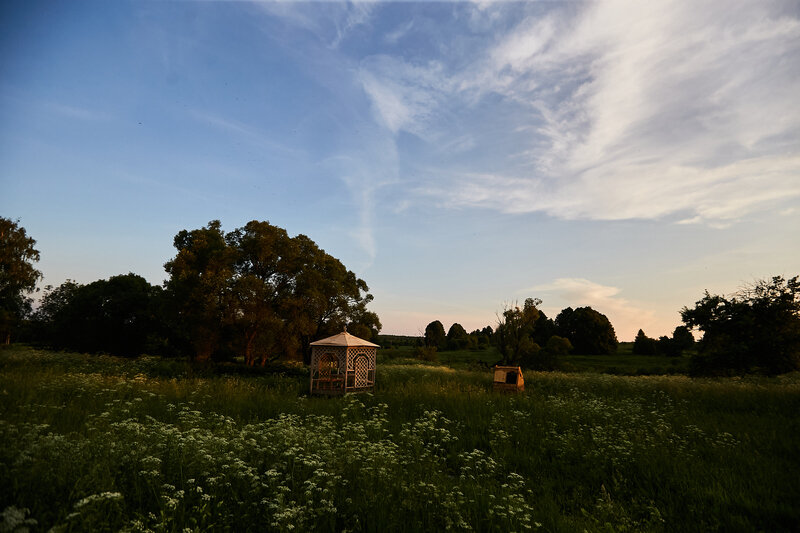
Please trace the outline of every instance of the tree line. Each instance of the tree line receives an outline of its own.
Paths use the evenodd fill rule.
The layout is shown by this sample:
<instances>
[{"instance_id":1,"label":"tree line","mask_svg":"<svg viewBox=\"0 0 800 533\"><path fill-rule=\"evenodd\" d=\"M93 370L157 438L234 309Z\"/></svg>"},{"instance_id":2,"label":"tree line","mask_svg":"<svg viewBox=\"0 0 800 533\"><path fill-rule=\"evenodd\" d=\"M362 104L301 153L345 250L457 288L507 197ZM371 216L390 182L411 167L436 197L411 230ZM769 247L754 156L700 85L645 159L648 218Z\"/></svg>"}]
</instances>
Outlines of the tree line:
<instances>
[{"instance_id":1,"label":"tree line","mask_svg":"<svg viewBox=\"0 0 800 533\"><path fill-rule=\"evenodd\" d=\"M639 329L634 341L632 351L636 355L661 355L673 357L681 356L684 351L693 348L695 344L694 338L690 330L685 326L677 326L673 332L672 336L661 336L657 339L648 337L641 328Z\"/></svg>"},{"instance_id":2,"label":"tree line","mask_svg":"<svg viewBox=\"0 0 800 533\"><path fill-rule=\"evenodd\" d=\"M661 355L677 357L690 350L690 374L698 376L719 376L758 373L773 375L800 370L800 277L775 276L769 279L759 280L730 296L706 294L691 307L682 307L680 314L683 324L675 328L672 335L650 338L640 328L633 344L633 353L637 355ZM529 368L546 370L558 367L558 357L570 353L586 355L602 355L616 352L618 342L613 327L607 317L590 307L564 308L553 321L539 309L540 299L527 298L523 305L508 305L498 317L497 324L467 334L459 323L454 323L446 334L440 321L433 321L425 328L424 345L427 352L419 351L424 358L431 359L437 350L478 349L495 346L500 354L500 364L520 364ZM696 343L691 330L703 333Z\"/></svg>"},{"instance_id":3,"label":"tree line","mask_svg":"<svg viewBox=\"0 0 800 533\"><path fill-rule=\"evenodd\" d=\"M33 313L28 295L41 275L33 269L31 259L38 260L35 243L17 223L3 219L3 227L16 234L15 241L24 241L28 253L19 254L9 247L8 255L16 255L29 269L2 268L3 278L20 279L14 284L3 282L18 299L3 297L3 326L7 341L16 326L24 325L23 334L28 339L54 348L132 356L143 353L189 356L198 361L229 359L241 354L248 365L262 364L279 357L309 360L309 342L338 332L346 326L352 334L371 340L381 330L380 318L366 307L373 299L365 282L303 234L291 238L284 229L259 220L226 233L216 219L200 229L180 231L173 239L177 254L164 265L169 279L161 286L150 285L142 276L130 273L83 285L69 279L57 287L46 287L37 310ZM16 274L25 270L27 277ZM7 250L4 243L4 263Z\"/></svg>"},{"instance_id":4,"label":"tree line","mask_svg":"<svg viewBox=\"0 0 800 533\"><path fill-rule=\"evenodd\" d=\"M557 356L573 353L602 355L614 353L619 344L613 327L606 316L588 306L574 309L570 307L563 309L553 320L537 307L542 303L539 299L527 298L522 306L515 304L507 306L498 316L498 320L494 327L488 326L468 334L460 324L454 323L445 334L443 323L437 320L425 326L424 344L428 351L425 358L431 358L431 350L484 349L490 345L496 347L500 355L502 364L521 364L527 367L544 370L557 368Z\"/></svg>"},{"instance_id":5,"label":"tree line","mask_svg":"<svg viewBox=\"0 0 800 533\"><path fill-rule=\"evenodd\" d=\"M367 340L374 339L382 328L378 316L366 307L372 300L367 284L303 234L290 238L285 229L255 220L226 234L217 219L198 229L181 231L173 238L177 255L164 265L169 279L162 285L153 285L132 272L83 285L69 279L57 287L47 286L36 311L30 297L42 275L33 265L41 258L35 241L18 222L0 216L0 342L8 344L14 337L56 348L134 356L143 353L189 356L197 360L228 359L241 354L248 365L262 364L279 357L310 359L309 342L347 327L350 332ZM640 330L634 343L634 353L677 355L694 344L692 329L702 333L689 362L694 375L738 375L752 372L778 374L800 369L800 277L777 276L756 282L728 296L705 293L701 299L680 311L683 324L670 336L652 340ZM496 346L503 362L544 369L554 367L559 354L612 354L619 344L609 318L590 307L565 308L552 320L539 307L541 300L529 298L521 305L506 306L495 325L468 333L456 322L446 333L440 320L429 323L424 332L424 348L430 353L436 350L477 349Z\"/></svg>"}]
</instances>

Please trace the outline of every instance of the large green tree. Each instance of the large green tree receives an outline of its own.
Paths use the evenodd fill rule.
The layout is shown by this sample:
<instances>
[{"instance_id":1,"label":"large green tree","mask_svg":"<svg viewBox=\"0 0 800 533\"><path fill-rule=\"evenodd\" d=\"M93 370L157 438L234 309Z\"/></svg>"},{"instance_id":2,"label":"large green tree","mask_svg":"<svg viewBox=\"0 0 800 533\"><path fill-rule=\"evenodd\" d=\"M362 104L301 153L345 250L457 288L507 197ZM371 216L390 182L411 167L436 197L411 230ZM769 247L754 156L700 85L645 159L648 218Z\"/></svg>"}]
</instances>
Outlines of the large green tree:
<instances>
[{"instance_id":1,"label":"large green tree","mask_svg":"<svg viewBox=\"0 0 800 533\"><path fill-rule=\"evenodd\" d=\"M310 362L310 342L323 336L332 335L348 326L351 332L368 340L375 338L382 327L377 315L366 308L373 298L366 283L349 270L337 259L318 247L310 238L301 234L292 239L299 260L291 311L286 316L292 339L296 339L296 347L294 351L302 354L306 363Z\"/></svg>"},{"instance_id":2,"label":"large green tree","mask_svg":"<svg viewBox=\"0 0 800 533\"><path fill-rule=\"evenodd\" d=\"M527 298L522 307L515 305L507 307L498 318L498 322L494 332L494 339L504 364L519 363L524 359L530 359L541 347L533 341L532 336L536 322L539 317L540 313L537 307L542 301L538 299Z\"/></svg>"},{"instance_id":3,"label":"large green tree","mask_svg":"<svg viewBox=\"0 0 800 533\"><path fill-rule=\"evenodd\" d=\"M672 340L678 350L681 351L690 349L695 345L695 340L689 328L685 326L677 326L673 332Z\"/></svg>"},{"instance_id":4,"label":"large green tree","mask_svg":"<svg viewBox=\"0 0 800 533\"><path fill-rule=\"evenodd\" d=\"M165 269L170 276L166 284L172 304L171 315L171 330L190 347L195 360L207 361L218 348L223 335L223 326L230 318L229 312L230 291L234 274L234 256L225 239L220 221L214 220L202 228L190 231L183 230L174 237L174 245L178 252L175 258L165 264Z\"/></svg>"},{"instance_id":5,"label":"large green tree","mask_svg":"<svg viewBox=\"0 0 800 533\"><path fill-rule=\"evenodd\" d=\"M767 280L759 280L749 287L730 296L712 295L707 291L702 299L696 302L693 308L684 307L680 312L686 327L699 329L704 334L698 345L698 353L691 358L691 370L697 374L740 374L754 372L777 374L800 369L800 279L796 276L787 280L780 275Z\"/></svg>"},{"instance_id":6,"label":"large green tree","mask_svg":"<svg viewBox=\"0 0 800 533\"><path fill-rule=\"evenodd\" d=\"M302 355L307 362L310 354L309 343L321 336L332 334L349 325L352 332L372 338L381 328L379 318L365 306L372 300L367 285L337 259L326 253L304 234L291 238L285 230L263 221L253 221L225 235L218 221L213 221L199 230L181 231L175 239L178 255L165 266L170 276L167 283L182 330L191 343L195 357L203 361L226 346L229 351L243 354L247 364L252 365L282 355L293 357Z\"/></svg>"},{"instance_id":7,"label":"large green tree","mask_svg":"<svg viewBox=\"0 0 800 533\"><path fill-rule=\"evenodd\" d=\"M469 336L465 329L458 323L454 323L449 329L446 336L447 340L446 346L448 350L458 350L467 348L469 345Z\"/></svg>"},{"instance_id":8,"label":"large green tree","mask_svg":"<svg viewBox=\"0 0 800 533\"><path fill-rule=\"evenodd\" d=\"M27 295L34 291L37 282L41 277L41 273L32 265L40 259L39 251L34 248L36 241L27 235L26 229L17 222L0 216L0 341L6 344L10 343L12 333L23 317L31 312L31 300Z\"/></svg>"},{"instance_id":9,"label":"large green tree","mask_svg":"<svg viewBox=\"0 0 800 533\"><path fill-rule=\"evenodd\" d=\"M616 352L618 341L613 327L606 316L590 307L586 306L575 309L568 307L562 310L556 318L555 323L557 335L567 338L573 346L573 353L588 355L597 355L610 354Z\"/></svg>"},{"instance_id":10,"label":"large green tree","mask_svg":"<svg viewBox=\"0 0 800 533\"><path fill-rule=\"evenodd\" d=\"M544 347L548 342L550 338L556 334L556 329L554 321L548 317L543 311L539 310L539 315L534 324L533 339L537 344Z\"/></svg>"},{"instance_id":11,"label":"large green tree","mask_svg":"<svg viewBox=\"0 0 800 533\"><path fill-rule=\"evenodd\" d=\"M282 317L294 292L294 283L299 267L297 252L285 230L265 222L251 221L246 225L229 233L226 237L234 262L234 274L230 280L229 317L239 333L246 364L253 365L257 360L263 365L271 354L278 353L284 336L284 321Z\"/></svg>"},{"instance_id":12,"label":"large green tree","mask_svg":"<svg viewBox=\"0 0 800 533\"><path fill-rule=\"evenodd\" d=\"M443 325L438 319L428 324L425 329L424 338L425 347L435 347L440 350L445 348L447 340L445 331Z\"/></svg>"}]
</instances>

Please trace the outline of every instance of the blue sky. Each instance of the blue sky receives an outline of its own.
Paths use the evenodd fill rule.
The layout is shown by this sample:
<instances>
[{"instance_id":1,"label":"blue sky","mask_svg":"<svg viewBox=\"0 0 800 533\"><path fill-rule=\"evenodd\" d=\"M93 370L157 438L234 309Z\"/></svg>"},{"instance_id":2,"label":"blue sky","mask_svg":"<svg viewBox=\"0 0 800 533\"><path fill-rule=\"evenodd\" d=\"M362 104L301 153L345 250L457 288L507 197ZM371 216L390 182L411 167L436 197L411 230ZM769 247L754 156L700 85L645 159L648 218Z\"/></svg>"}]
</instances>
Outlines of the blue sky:
<instances>
[{"instance_id":1,"label":"blue sky","mask_svg":"<svg viewBox=\"0 0 800 533\"><path fill-rule=\"evenodd\" d=\"M227 231L258 218L308 236L368 282L386 333L417 334L433 319L471 329L494 323L504 304L537 296L550 317L564 307L590 305L609 316L621 340L632 340L640 327L651 336L667 334L680 322L679 309L700 299L703 289L726 294L759 277L800 274L800 10L796 2L595 2L355 2L5 2L0 9L0 215L18 220L38 242L45 284L57 285L68 278L84 282L132 271L160 284L176 232L220 219Z\"/></svg>"}]
</instances>

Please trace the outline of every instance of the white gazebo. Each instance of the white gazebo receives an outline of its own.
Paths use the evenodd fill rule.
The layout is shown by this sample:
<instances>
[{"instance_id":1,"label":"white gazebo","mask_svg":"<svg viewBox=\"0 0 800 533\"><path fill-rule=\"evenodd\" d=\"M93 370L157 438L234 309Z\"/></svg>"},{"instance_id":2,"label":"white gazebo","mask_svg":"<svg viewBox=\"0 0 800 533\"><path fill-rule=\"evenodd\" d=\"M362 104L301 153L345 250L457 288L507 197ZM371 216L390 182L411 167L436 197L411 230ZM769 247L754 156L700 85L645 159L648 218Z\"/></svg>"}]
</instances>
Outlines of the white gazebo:
<instances>
[{"instance_id":1,"label":"white gazebo","mask_svg":"<svg viewBox=\"0 0 800 533\"><path fill-rule=\"evenodd\" d=\"M373 391L375 382L376 354L378 345L352 335L345 330L339 334L310 343L312 348L311 361L310 388L310 394L339 395L351 392Z\"/></svg>"}]
</instances>

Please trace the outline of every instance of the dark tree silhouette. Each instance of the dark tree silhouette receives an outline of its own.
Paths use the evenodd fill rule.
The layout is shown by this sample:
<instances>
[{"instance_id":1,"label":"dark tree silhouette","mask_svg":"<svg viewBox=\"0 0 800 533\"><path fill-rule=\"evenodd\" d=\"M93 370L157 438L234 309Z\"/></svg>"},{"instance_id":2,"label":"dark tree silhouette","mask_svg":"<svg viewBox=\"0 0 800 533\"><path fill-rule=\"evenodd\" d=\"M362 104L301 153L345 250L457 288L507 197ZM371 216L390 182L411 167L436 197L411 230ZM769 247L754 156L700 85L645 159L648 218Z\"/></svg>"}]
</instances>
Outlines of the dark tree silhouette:
<instances>
[{"instance_id":1,"label":"dark tree silhouette","mask_svg":"<svg viewBox=\"0 0 800 533\"><path fill-rule=\"evenodd\" d=\"M158 348L160 342L159 335L163 332L158 315L157 301L163 289L150 285L143 277L130 273L82 285L68 279L57 288L47 287L35 317L41 331L40 339L53 347L88 352L102 352L125 356L134 356Z\"/></svg>"},{"instance_id":2,"label":"dark tree silhouette","mask_svg":"<svg viewBox=\"0 0 800 533\"><path fill-rule=\"evenodd\" d=\"M436 320L426 325L424 337L425 346L430 347L435 347L440 350L444 349L446 346L447 339L443 325L440 321Z\"/></svg>"},{"instance_id":3,"label":"dark tree silhouette","mask_svg":"<svg viewBox=\"0 0 800 533\"><path fill-rule=\"evenodd\" d=\"M755 372L778 374L800 369L800 282L798 276L786 280L779 275L768 280L762 280L730 296L712 295L706 291L704 297L695 303L694 308L684 307L680 312L686 327L697 328L704 333L698 344L698 353L692 357L690 369L694 374L741 374Z\"/></svg>"},{"instance_id":4,"label":"dark tree silhouette","mask_svg":"<svg viewBox=\"0 0 800 533\"><path fill-rule=\"evenodd\" d=\"M632 352L636 355L656 355L658 352L658 341L647 336L642 329L639 329L634 342Z\"/></svg>"},{"instance_id":5,"label":"dark tree silhouette","mask_svg":"<svg viewBox=\"0 0 800 533\"><path fill-rule=\"evenodd\" d=\"M340 261L326 253L304 234L291 238L285 230L262 221L253 221L225 235L218 221L212 221L206 227L191 231L182 231L175 237L176 257L164 266L170 275L166 285L173 302L176 328L190 344L195 358L203 361L215 354L242 353L248 366L281 356L309 358L309 343L321 336L334 334L347 324L364 336L375 337L381 328L378 316L365 307L372 299L365 282L344 267Z\"/></svg>"},{"instance_id":6,"label":"dark tree silhouette","mask_svg":"<svg viewBox=\"0 0 800 533\"><path fill-rule=\"evenodd\" d=\"M446 337L447 339L446 347L450 350L458 350L467 348L469 345L469 337L465 329L458 323L454 323L449 329Z\"/></svg>"},{"instance_id":7,"label":"dark tree silhouette","mask_svg":"<svg viewBox=\"0 0 800 533\"><path fill-rule=\"evenodd\" d=\"M518 363L533 356L540 348L533 340L531 336L534 330L535 323L539 316L538 306L542 300L528 298L521 309L517 304L506 308L498 318L498 323L495 329L494 338L504 364Z\"/></svg>"},{"instance_id":8,"label":"dark tree silhouette","mask_svg":"<svg viewBox=\"0 0 800 533\"><path fill-rule=\"evenodd\" d=\"M555 320L556 331L558 335L569 339L573 346L573 353L589 355L595 355L610 354L616 352L618 341L613 327L605 315L588 306L575 309L568 307L562 310Z\"/></svg>"},{"instance_id":9,"label":"dark tree silhouette","mask_svg":"<svg viewBox=\"0 0 800 533\"><path fill-rule=\"evenodd\" d=\"M36 241L27 235L25 228L20 226L18 222L0 216L0 342L10 344L11 336L21 320L31 312L31 300L26 295L34 291L37 282L41 277L41 273L32 265L40 259L39 251L34 248Z\"/></svg>"}]
</instances>

